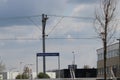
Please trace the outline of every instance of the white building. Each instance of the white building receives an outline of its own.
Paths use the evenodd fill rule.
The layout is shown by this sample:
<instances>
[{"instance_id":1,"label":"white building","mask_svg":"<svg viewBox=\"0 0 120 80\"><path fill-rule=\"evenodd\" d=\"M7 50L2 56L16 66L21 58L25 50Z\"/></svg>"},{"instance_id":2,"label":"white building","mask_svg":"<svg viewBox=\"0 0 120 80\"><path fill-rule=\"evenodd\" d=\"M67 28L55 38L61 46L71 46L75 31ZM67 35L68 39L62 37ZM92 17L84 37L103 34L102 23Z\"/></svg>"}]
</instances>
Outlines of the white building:
<instances>
[{"instance_id":1,"label":"white building","mask_svg":"<svg viewBox=\"0 0 120 80\"><path fill-rule=\"evenodd\" d=\"M107 54L106 58L107 56L106 67L107 77L109 77L113 76L111 71L113 71L115 77L120 77L120 62L119 47L119 43L117 43L107 46ZM103 50L105 49L101 48L97 50L97 54L98 58L97 63L98 73L98 77L103 77L104 75L104 54Z\"/></svg>"},{"instance_id":2,"label":"white building","mask_svg":"<svg viewBox=\"0 0 120 80\"><path fill-rule=\"evenodd\" d=\"M20 72L1 72L0 75L0 80L3 79L15 79L16 77L19 73ZM56 78L56 76L55 72L46 72L50 77L51 78ZM32 78L35 79L36 77L36 72L32 72Z\"/></svg>"}]
</instances>

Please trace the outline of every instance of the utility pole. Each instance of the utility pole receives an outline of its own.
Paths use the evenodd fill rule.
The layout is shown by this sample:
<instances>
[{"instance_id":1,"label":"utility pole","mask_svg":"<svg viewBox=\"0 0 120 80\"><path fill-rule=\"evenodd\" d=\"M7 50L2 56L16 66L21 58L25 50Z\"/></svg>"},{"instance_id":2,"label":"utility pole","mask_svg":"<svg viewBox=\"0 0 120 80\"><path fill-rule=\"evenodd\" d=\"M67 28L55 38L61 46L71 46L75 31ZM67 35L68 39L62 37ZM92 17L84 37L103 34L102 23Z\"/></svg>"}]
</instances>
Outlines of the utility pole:
<instances>
[{"instance_id":1,"label":"utility pole","mask_svg":"<svg viewBox=\"0 0 120 80\"><path fill-rule=\"evenodd\" d=\"M42 14L42 39L43 49L43 53L45 53L45 35L46 37L45 30L46 22L48 18L47 15ZM46 73L46 63L45 56L43 56L43 73Z\"/></svg>"}]
</instances>

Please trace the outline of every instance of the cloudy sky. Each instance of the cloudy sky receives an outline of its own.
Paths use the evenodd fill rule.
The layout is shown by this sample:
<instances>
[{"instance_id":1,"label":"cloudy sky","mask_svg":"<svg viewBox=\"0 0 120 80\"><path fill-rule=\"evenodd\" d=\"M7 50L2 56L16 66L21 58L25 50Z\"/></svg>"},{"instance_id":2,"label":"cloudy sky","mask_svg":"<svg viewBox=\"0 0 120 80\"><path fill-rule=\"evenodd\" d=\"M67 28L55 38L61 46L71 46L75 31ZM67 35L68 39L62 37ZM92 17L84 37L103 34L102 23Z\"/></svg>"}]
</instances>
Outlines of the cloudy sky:
<instances>
[{"instance_id":1,"label":"cloudy sky","mask_svg":"<svg viewBox=\"0 0 120 80\"><path fill-rule=\"evenodd\" d=\"M96 49L100 48L102 47L101 40L98 39L93 26L93 20L94 16L95 8L99 4L99 0L47 0L0 0L0 55L2 59L6 66L7 71L11 68L17 68L13 71L20 71L20 68L27 64L34 64L31 66L35 72L35 69L36 53L41 53L42 51L42 47L41 32L42 34L41 28L42 30L41 16L43 13L47 15L48 15L49 19L47 20L46 29L46 35L48 35L46 38L46 52L50 52L50 53L54 52L58 52L60 53L61 63L61 68L67 68L67 65L72 64L73 58L73 51L75 54L75 61L79 68L81 68L85 65L89 65L91 67L96 67L96 63L97 59ZM47 60L47 70L56 69L57 67L57 58L55 57L47 57L46 62ZM42 71L42 59L40 56L39 61L39 71ZM20 62L24 62L21 65L21 67L20 66ZM116 35L120 34L119 33L118 31ZM119 28L116 30L119 31ZM70 17L65 17L68 16Z\"/></svg>"}]
</instances>

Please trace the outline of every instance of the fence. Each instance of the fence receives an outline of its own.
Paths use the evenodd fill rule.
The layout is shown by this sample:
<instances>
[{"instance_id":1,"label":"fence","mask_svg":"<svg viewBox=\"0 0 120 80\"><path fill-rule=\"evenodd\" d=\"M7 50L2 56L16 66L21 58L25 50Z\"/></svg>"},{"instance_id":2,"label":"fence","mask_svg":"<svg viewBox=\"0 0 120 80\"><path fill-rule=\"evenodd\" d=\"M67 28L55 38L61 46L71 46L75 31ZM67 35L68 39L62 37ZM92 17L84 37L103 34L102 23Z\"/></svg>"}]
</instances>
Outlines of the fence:
<instances>
[{"instance_id":1,"label":"fence","mask_svg":"<svg viewBox=\"0 0 120 80\"><path fill-rule=\"evenodd\" d=\"M6 79L7 80L96 80L96 78L78 78L74 79L70 78L59 78L55 79ZM5 80L5 79L4 79L4 80Z\"/></svg>"}]
</instances>

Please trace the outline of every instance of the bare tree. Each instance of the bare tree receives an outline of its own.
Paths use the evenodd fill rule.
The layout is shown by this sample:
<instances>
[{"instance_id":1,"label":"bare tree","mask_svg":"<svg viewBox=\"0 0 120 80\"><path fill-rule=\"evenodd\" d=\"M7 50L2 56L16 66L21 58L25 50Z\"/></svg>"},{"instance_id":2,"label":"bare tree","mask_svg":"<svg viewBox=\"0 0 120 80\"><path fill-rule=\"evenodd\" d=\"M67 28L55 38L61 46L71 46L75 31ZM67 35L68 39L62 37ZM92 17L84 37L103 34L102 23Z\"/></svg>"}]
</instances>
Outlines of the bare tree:
<instances>
[{"instance_id":1,"label":"bare tree","mask_svg":"<svg viewBox=\"0 0 120 80\"><path fill-rule=\"evenodd\" d=\"M104 79L106 80L106 61L107 47L109 41L110 41L114 34L116 30L116 27L117 25L115 21L115 18L116 14L115 16L116 12L115 14L117 0L101 0L100 9L97 9L95 13L95 31L96 31L103 42L104 50Z\"/></svg>"},{"instance_id":2,"label":"bare tree","mask_svg":"<svg viewBox=\"0 0 120 80\"><path fill-rule=\"evenodd\" d=\"M101 0L100 9L96 9L95 16L95 31L98 33L99 37L103 40L103 38L101 34L102 33L104 33L107 43L110 41L114 34L116 30L117 24L115 19L116 17L116 8L117 0Z\"/></svg>"},{"instance_id":3,"label":"bare tree","mask_svg":"<svg viewBox=\"0 0 120 80\"><path fill-rule=\"evenodd\" d=\"M84 67L82 68L86 69L90 69L90 66L88 65L84 65Z\"/></svg>"}]
</instances>

